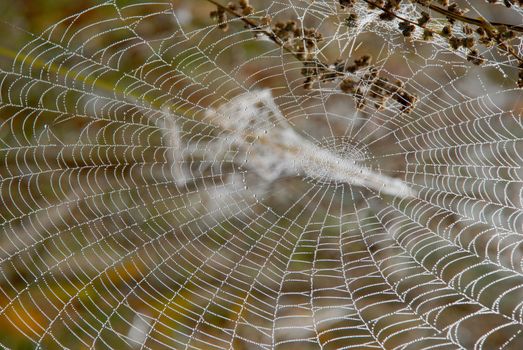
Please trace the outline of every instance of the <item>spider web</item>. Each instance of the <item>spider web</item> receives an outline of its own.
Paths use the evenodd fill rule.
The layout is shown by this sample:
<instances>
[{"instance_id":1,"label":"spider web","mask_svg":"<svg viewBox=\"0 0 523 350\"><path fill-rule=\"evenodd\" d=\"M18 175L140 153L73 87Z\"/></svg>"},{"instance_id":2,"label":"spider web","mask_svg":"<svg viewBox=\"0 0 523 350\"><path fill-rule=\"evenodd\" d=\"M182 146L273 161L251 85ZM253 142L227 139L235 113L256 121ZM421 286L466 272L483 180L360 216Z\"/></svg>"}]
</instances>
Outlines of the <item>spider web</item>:
<instances>
[{"instance_id":1,"label":"spider web","mask_svg":"<svg viewBox=\"0 0 523 350\"><path fill-rule=\"evenodd\" d=\"M104 2L65 19L29 41L18 53L11 66L1 70L0 183L1 218L0 253L0 323L11 332L0 338L4 347L15 347L13 339L27 339L32 347L59 348L296 349L452 349L456 348L519 349L523 344L523 157L522 94L508 78L510 58L495 59L496 52L486 48L487 67L474 67L466 61L466 52L449 52L444 41L406 41L396 29L397 22L377 22L380 12L357 7L360 20L354 29L342 24L346 13L333 1L282 1L257 6L253 19L270 14L274 20L293 18L301 26L315 26L326 36L317 57L329 62L370 52L381 75L403 81L406 90L417 95L417 103L409 115L392 101L380 108L372 103L357 111L354 99L327 82L319 82L309 91L303 89L302 63L262 35L256 35L238 18L229 19L230 30L224 33L205 16L206 23L190 20L191 11L208 13L213 7L197 2ZM414 14L417 8L405 4L399 13ZM476 12L484 8L468 4Z\"/></svg>"}]
</instances>

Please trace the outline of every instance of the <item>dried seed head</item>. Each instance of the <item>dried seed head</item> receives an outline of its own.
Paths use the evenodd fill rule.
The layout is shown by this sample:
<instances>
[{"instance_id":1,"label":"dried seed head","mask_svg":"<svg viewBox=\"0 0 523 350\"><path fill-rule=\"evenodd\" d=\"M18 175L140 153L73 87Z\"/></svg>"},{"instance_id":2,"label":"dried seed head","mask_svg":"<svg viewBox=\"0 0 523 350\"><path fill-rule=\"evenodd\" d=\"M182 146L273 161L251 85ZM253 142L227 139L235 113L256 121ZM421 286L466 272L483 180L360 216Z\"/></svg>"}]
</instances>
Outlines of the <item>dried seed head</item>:
<instances>
[{"instance_id":1,"label":"dried seed head","mask_svg":"<svg viewBox=\"0 0 523 350\"><path fill-rule=\"evenodd\" d=\"M425 27L428 22L429 22L431 18L429 14L427 12L423 11L421 12L421 16L418 20L418 25L422 27Z\"/></svg>"},{"instance_id":2,"label":"dried seed head","mask_svg":"<svg viewBox=\"0 0 523 350\"><path fill-rule=\"evenodd\" d=\"M400 105L400 111L408 114L412 111L415 104L417 100L416 96L411 94L404 90L402 90L394 94L394 98Z\"/></svg>"},{"instance_id":3,"label":"dried seed head","mask_svg":"<svg viewBox=\"0 0 523 350\"><path fill-rule=\"evenodd\" d=\"M465 37L467 38L462 38L462 46L469 49L473 47L475 42L473 37Z\"/></svg>"},{"instance_id":4,"label":"dried seed head","mask_svg":"<svg viewBox=\"0 0 523 350\"><path fill-rule=\"evenodd\" d=\"M356 90L356 88L357 82L350 78L346 78L344 79L343 79L340 85L340 90L345 93L352 94L354 94Z\"/></svg>"},{"instance_id":5,"label":"dried seed head","mask_svg":"<svg viewBox=\"0 0 523 350\"><path fill-rule=\"evenodd\" d=\"M354 61L354 63L357 69L360 69L369 66L370 62L371 62L372 58L370 55L366 54L367 55L363 55L359 58Z\"/></svg>"},{"instance_id":6,"label":"dried seed head","mask_svg":"<svg viewBox=\"0 0 523 350\"><path fill-rule=\"evenodd\" d=\"M373 10L374 9L382 7L385 5L385 1L383 0L376 0L372 2L374 3L368 3L368 5L369 9Z\"/></svg>"},{"instance_id":7,"label":"dried seed head","mask_svg":"<svg viewBox=\"0 0 523 350\"><path fill-rule=\"evenodd\" d=\"M254 13L254 8L252 6L248 5L249 6L245 6L242 10L242 14L245 16L252 15L250 14Z\"/></svg>"},{"instance_id":8,"label":"dried seed head","mask_svg":"<svg viewBox=\"0 0 523 350\"><path fill-rule=\"evenodd\" d=\"M303 84L303 88L306 90L308 90L312 89L313 81L314 80L310 77L306 78Z\"/></svg>"},{"instance_id":9,"label":"dried seed head","mask_svg":"<svg viewBox=\"0 0 523 350\"><path fill-rule=\"evenodd\" d=\"M427 40L427 41L432 39L434 35L434 32L431 30L427 28L425 28L423 32L423 40Z\"/></svg>"},{"instance_id":10,"label":"dried seed head","mask_svg":"<svg viewBox=\"0 0 523 350\"><path fill-rule=\"evenodd\" d=\"M220 28L224 32L228 30L227 16L225 11L223 8L219 7L214 11L211 11L210 14L211 19L217 22L218 24L218 28Z\"/></svg>"},{"instance_id":11,"label":"dried seed head","mask_svg":"<svg viewBox=\"0 0 523 350\"><path fill-rule=\"evenodd\" d=\"M411 37L415 29L415 26L408 22L404 21L399 23L399 28L402 32L403 36L407 37Z\"/></svg>"},{"instance_id":12,"label":"dried seed head","mask_svg":"<svg viewBox=\"0 0 523 350\"><path fill-rule=\"evenodd\" d=\"M485 31L482 27L479 27L476 29L476 33L481 36L486 36L486 32Z\"/></svg>"},{"instance_id":13,"label":"dried seed head","mask_svg":"<svg viewBox=\"0 0 523 350\"><path fill-rule=\"evenodd\" d=\"M385 11L381 13L379 17L382 20L387 21L391 21L395 19L395 17L393 13L391 12Z\"/></svg>"},{"instance_id":14,"label":"dried seed head","mask_svg":"<svg viewBox=\"0 0 523 350\"><path fill-rule=\"evenodd\" d=\"M478 50L474 49L472 51L471 49L467 56L467 60L475 65L481 65L483 64L485 60L484 57L479 54Z\"/></svg>"},{"instance_id":15,"label":"dried seed head","mask_svg":"<svg viewBox=\"0 0 523 350\"><path fill-rule=\"evenodd\" d=\"M457 50L461 45L461 39L458 38L454 36L451 36L449 39L449 43L452 49Z\"/></svg>"},{"instance_id":16,"label":"dried seed head","mask_svg":"<svg viewBox=\"0 0 523 350\"><path fill-rule=\"evenodd\" d=\"M354 5L355 4L355 0L339 0L339 3L342 8L352 8Z\"/></svg>"},{"instance_id":17,"label":"dried seed head","mask_svg":"<svg viewBox=\"0 0 523 350\"><path fill-rule=\"evenodd\" d=\"M442 28L441 35L445 37L450 37L452 34L452 27L450 25L446 25Z\"/></svg>"},{"instance_id":18,"label":"dried seed head","mask_svg":"<svg viewBox=\"0 0 523 350\"><path fill-rule=\"evenodd\" d=\"M261 18L260 22L262 26L270 26L272 20L270 16L265 16Z\"/></svg>"},{"instance_id":19,"label":"dried seed head","mask_svg":"<svg viewBox=\"0 0 523 350\"><path fill-rule=\"evenodd\" d=\"M468 25L464 25L462 29L464 34L468 35L472 35L473 33L473 29Z\"/></svg>"},{"instance_id":20,"label":"dried seed head","mask_svg":"<svg viewBox=\"0 0 523 350\"><path fill-rule=\"evenodd\" d=\"M351 13L345 20L344 22L346 26L352 28L352 27L356 27L357 25L358 16L356 14L352 13Z\"/></svg>"},{"instance_id":21,"label":"dried seed head","mask_svg":"<svg viewBox=\"0 0 523 350\"><path fill-rule=\"evenodd\" d=\"M449 5L448 6L448 11L457 15L462 15L465 11L458 7L457 3L453 3ZM451 17L447 17L448 21L450 24L454 24L455 23L455 19Z\"/></svg>"}]
</instances>

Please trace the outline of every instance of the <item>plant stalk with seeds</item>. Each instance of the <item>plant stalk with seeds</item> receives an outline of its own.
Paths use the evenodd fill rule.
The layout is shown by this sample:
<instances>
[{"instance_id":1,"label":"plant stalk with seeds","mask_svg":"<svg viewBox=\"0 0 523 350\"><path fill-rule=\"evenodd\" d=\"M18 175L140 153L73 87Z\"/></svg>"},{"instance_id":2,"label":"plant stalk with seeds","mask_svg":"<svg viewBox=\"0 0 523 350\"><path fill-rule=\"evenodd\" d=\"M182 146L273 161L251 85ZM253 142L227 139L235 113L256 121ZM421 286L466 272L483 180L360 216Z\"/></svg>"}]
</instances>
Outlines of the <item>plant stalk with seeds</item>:
<instances>
[{"instance_id":1,"label":"plant stalk with seeds","mask_svg":"<svg viewBox=\"0 0 523 350\"><path fill-rule=\"evenodd\" d=\"M398 103L400 112L407 113L411 112L417 100L416 96L410 93L401 86L388 83L388 79L380 76L370 64L370 56L365 55L355 60L353 65L339 61L332 64L326 63L316 58L314 53L317 48L318 42L322 41L322 35L317 30L297 27L295 21L279 22L270 29L270 19L262 19L259 23L253 19L248 17L254 10L246 0L240 1L239 7L244 9L248 6L250 11L239 13L235 4L231 3L226 7L215 0L205 0L217 7L216 11L211 12L211 17L216 18L216 13L226 13L241 20L248 27L258 34L262 34L291 54L305 65L301 72L306 78L303 85L304 89L311 89L314 83L321 82L325 83L330 82L336 83L341 92L352 95L355 99L357 109L363 109L368 99L373 101L378 108L382 108L390 98ZM381 96L371 93L369 86L376 84L380 84L384 94ZM354 73L358 70L368 67L368 72L360 79L355 80ZM364 64L358 64L358 60L362 60L367 57ZM219 22L219 27L224 29L223 23ZM390 91L387 90L390 85ZM347 88L349 86L354 88Z\"/></svg>"},{"instance_id":2,"label":"plant stalk with seeds","mask_svg":"<svg viewBox=\"0 0 523 350\"><path fill-rule=\"evenodd\" d=\"M417 26L423 29L423 40L431 40L435 33L447 39L451 48L455 50L462 46L469 50L466 59L476 65L482 65L485 60L474 47L476 41L485 45L495 44L500 53L510 56L518 62L517 67L519 71L517 83L518 87L523 87L523 58L515 47L508 44L510 40L516 37L516 33L523 34L523 27L518 25L509 24L498 22L489 22L483 18L474 19L463 15L464 11L455 3L449 4L449 1L439 1L447 7L447 9L440 6L436 5L431 1L423 0L409 0L410 2L446 17L449 24L444 27L441 32L435 31L426 27L426 25L430 20L430 16L427 12L422 12L422 16L416 20L406 18L396 13L400 6L403 0L388 0L387 2L374 0L360 0L365 3L372 9L377 8L384 13L379 17L383 20L390 20L397 19L401 21L399 28L405 37L410 37ZM471 36L461 39L453 35L452 30L452 25L457 21L467 26L472 25L477 27L476 32L481 38L475 39ZM340 5L344 8L350 9L356 4L356 0L350 1L340 0ZM471 33L464 33L468 35L473 34L472 30ZM488 1L492 3L497 1Z\"/></svg>"}]
</instances>

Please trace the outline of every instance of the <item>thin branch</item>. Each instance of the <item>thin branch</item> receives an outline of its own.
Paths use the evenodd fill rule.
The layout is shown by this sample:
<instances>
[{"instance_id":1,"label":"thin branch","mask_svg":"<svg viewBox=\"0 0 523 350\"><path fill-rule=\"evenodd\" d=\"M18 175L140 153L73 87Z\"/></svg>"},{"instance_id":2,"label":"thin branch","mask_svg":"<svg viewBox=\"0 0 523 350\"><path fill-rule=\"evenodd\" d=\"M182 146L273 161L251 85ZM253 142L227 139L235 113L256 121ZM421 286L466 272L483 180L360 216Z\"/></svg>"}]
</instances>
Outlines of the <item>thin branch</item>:
<instances>
[{"instance_id":1,"label":"thin branch","mask_svg":"<svg viewBox=\"0 0 523 350\"><path fill-rule=\"evenodd\" d=\"M484 29L491 31L492 27L496 27L504 26L511 30L523 33L523 27L496 22L488 22L484 20L470 18L444 9L438 6L430 4L431 5L425 5L417 1L416 3L422 6L428 7L428 8L455 20L470 24L475 25ZM379 5L370 0L362 0L366 3L373 6L390 15L402 21L407 22L418 27L425 28L415 21L410 20L398 15L394 12L389 10L384 7ZM498 38L494 38L500 50L504 51L515 58L518 61L523 63L523 58L518 55L513 48L509 46ZM440 33L435 32L436 34L441 35Z\"/></svg>"},{"instance_id":2,"label":"thin branch","mask_svg":"<svg viewBox=\"0 0 523 350\"><path fill-rule=\"evenodd\" d=\"M266 35L274 42L280 46L287 51L295 55L295 53L289 48L272 32L261 29L257 23L239 13L228 7L223 5L218 2L214 0L205 0L213 4L220 9L228 13L241 20L251 28L251 29L255 29L262 33Z\"/></svg>"},{"instance_id":3,"label":"thin branch","mask_svg":"<svg viewBox=\"0 0 523 350\"><path fill-rule=\"evenodd\" d=\"M224 6L218 2L214 0L204 0L216 6L220 9L234 16L242 21L251 28L261 33L266 35L269 39L275 43L283 49L293 55L297 60L301 61L297 52L296 52L277 37L273 32L261 29L259 25L255 22L239 13L233 10L226 6ZM322 68L330 71L335 72L340 75L344 75L330 67L326 63L319 61L314 62Z\"/></svg>"},{"instance_id":4,"label":"thin branch","mask_svg":"<svg viewBox=\"0 0 523 350\"><path fill-rule=\"evenodd\" d=\"M465 16L452 12L433 4L425 5L418 1L416 2L422 6L425 6L429 8L434 11L453 19L466 23L482 27L484 28L488 26L492 26L497 27L504 26L511 30L523 33L523 27L521 26L509 24L498 22L488 22L484 20L480 19L476 19Z\"/></svg>"},{"instance_id":5,"label":"thin branch","mask_svg":"<svg viewBox=\"0 0 523 350\"><path fill-rule=\"evenodd\" d=\"M229 7L224 6L215 0L205 0L208 2L216 6L221 11L228 13L244 22L250 28L266 35L275 43L290 53L299 61L306 63L300 53L293 50L292 46L288 45L279 38L275 33L270 30L261 29L259 24L239 13ZM347 77L346 72L338 70L335 65L333 66L318 59L311 59L310 62L314 64L316 69L323 70L322 74L317 74L316 78L324 78L324 81L332 81L339 77L343 78ZM394 99L401 105L402 105L401 110L410 111L412 105L415 100L415 96L410 94L405 91L401 93L397 88L390 93L398 97ZM383 84L389 84L387 79L386 80L378 76L372 79L372 82L379 82ZM347 94L352 94L357 100L359 94L358 90L351 92L344 91L346 90L340 89ZM381 100L376 102L382 103L384 101ZM357 70L362 67L356 67ZM306 64L304 68L308 68Z\"/></svg>"},{"instance_id":6,"label":"thin branch","mask_svg":"<svg viewBox=\"0 0 523 350\"><path fill-rule=\"evenodd\" d=\"M523 27L515 25L498 22L490 22L483 19L475 19L465 16L453 12L432 4L426 5L418 1L416 2L422 6L425 6L432 10L455 20L474 25L482 28L488 31L492 31L492 27L505 27L510 30L521 33L523 33ZM523 63L523 57L519 56L512 47L509 46L503 41L498 38L494 38L500 50L504 51L513 57L521 63Z\"/></svg>"},{"instance_id":7,"label":"thin branch","mask_svg":"<svg viewBox=\"0 0 523 350\"><path fill-rule=\"evenodd\" d=\"M509 24L498 22L488 22L484 20L480 19L476 19L461 15L445 9L433 4L428 5L424 4L418 0L416 3L422 6L426 7L447 17L455 20L485 28L489 26L499 27L504 26L511 30L518 32L523 33L523 27L517 25ZM366 3L380 9L385 12L403 21L419 26L417 22L406 19L383 7L377 4L372 1L366 0L362 0Z\"/></svg>"},{"instance_id":8,"label":"thin branch","mask_svg":"<svg viewBox=\"0 0 523 350\"><path fill-rule=\"evenodd\" d=\"M404 21L420 27L420 25L416 22L402 17L398 15L394 12L387 9L385 7L373 2L374 1L366 0L362 0L366 3L373 6L390 15L402 21Z\"/></svg>"}]
</instances>

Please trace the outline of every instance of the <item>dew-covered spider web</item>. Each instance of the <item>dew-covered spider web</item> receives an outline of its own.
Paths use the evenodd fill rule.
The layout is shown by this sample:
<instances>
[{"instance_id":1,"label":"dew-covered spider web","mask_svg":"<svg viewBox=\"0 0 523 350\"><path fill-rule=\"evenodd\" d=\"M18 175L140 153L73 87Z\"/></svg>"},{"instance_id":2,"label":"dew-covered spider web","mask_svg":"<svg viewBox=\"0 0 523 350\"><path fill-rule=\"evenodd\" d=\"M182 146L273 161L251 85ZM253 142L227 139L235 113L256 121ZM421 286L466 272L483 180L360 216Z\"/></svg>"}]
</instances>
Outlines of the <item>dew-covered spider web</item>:
<instances>
[{"instance_id":1,"label":"dew-covered spider web","mask_svg":"<svg viewBox=\"0 0 523 350\"><path fill-rule=\"evenodd\" d=\"M395 82L417 98L410 113L392 97L376 104L376 80L360 79L359 97L341 91L335 81L318 81L304 90L303 62L237 17L229 16L226 33L208 14L217 8L203 0L100 2L31 37L0 73L0 342L4 347L135 349L523 349L523 93L515 86L509 58L488 47L481 50L487 62L480 68L467 61L465 51L451 51L439 37L427 42L402 37L397 21L379 22L380 11L357 6L358 24L346 26L347 12L334 0L285 0L253 2L253 20L270 15L273 21L293 19L299 28L315 27L324 35L315 57L327 63L372 54L372 66L356 72L359 76L374 72ZM469 1L470 14L477 16L482 10L504 11L504 7ZM406 1L399 13L410 14L420 10ZM515 23L523 18L515 7L509 20Z\"/></svg>"}]
</instances>

